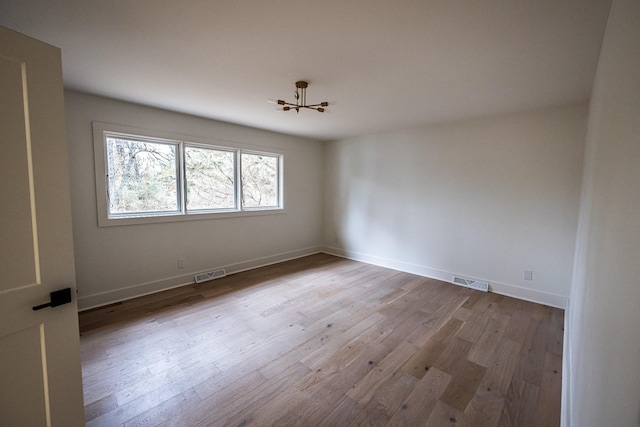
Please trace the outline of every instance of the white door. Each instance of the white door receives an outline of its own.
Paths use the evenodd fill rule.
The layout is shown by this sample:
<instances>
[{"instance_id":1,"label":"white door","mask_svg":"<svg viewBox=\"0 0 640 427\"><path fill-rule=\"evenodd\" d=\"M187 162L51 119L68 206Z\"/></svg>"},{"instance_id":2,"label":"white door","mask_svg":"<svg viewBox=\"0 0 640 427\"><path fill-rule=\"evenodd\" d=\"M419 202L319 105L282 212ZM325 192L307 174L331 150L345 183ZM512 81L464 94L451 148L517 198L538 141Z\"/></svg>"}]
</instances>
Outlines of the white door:
<instances>
[{"instance_id":1,"label":"white door","mask_svg":"<svg viewBox=\"0 0 640 427\"><path fill-rule=\"evenodd\" d=\"M49 426L72 427L84 425L82 388L70 204L68 166L60 54L59 49L0 27L0 339L0 426ZM48 302L51 292L71 287L72 303L35 311L31 308Z\"/></svg>"}]
</instances>

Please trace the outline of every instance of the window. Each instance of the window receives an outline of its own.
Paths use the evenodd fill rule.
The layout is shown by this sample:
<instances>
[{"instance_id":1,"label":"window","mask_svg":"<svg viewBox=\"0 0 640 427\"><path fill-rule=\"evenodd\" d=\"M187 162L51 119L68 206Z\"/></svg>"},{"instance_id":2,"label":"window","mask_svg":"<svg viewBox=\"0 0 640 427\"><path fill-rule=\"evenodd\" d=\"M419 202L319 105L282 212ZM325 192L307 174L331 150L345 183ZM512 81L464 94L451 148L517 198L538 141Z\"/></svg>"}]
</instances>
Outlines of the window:
<instances>
[{"instance_id":1,"label":"window","mask_svg":"<svg viewBox=\"0 0 640 427\"><path fill-rule=\"evenodd\" d=\"M114 216L126 216L134 213L139 214L145 213L151 215L166 213L180 213L178 169L178 143L165 143L137 140L114 135L106 135L107 173L109 204L109 215Z\"/></svg>"},{"instance_id":2,"label":"window","mask_svg":"<svg viewBox=\"0 0 640 427\"><path fill-rule=\"evenodd\" d=\"M278 206L279 183L279 160L277 156L265 154L260 154L242 153L241 159L242 179L242 204L244 208L272 208Z\"/></svg>"},{"instance_id":3,"label":"window","mask_svg":"<svg viewBox=\"0 0 640 427\"><path fill-rule=\"evenodd\" d=\"M235 152L207 148L186 146L185 153L186 187L187 210L202 210L235 209Z\"/></svg>"},{"instance_id":4,"label":"window","mask_svg":"<svg viewBox=\"0 0 640 427\"><path fill-rule=\"evenodd\" d=\"M249 147L230 147L207 141L192 141L137 131L115 126L94 123L94 137L99 225L117 225L197 219L239 215L283 212L282 177L283 154L257 151Z\"/></svg>"}]
</instances>

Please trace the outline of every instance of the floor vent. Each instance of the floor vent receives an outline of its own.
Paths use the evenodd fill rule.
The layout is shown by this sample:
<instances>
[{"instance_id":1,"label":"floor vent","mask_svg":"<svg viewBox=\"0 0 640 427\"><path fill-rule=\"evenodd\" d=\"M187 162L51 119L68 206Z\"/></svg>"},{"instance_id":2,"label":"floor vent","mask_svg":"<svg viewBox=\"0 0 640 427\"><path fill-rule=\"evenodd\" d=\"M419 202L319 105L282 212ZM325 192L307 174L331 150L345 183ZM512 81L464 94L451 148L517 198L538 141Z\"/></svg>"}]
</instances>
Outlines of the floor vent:
<instances>
[{"instance_id":1,"label":"floor vent","mask_svg":"<svg viewBox=\"0 0 640 427\"><path fill-rule=\"evenodd\" d=\"M219 278L224 277L226 276L226 272L223 268L218 270L200 273L195 275L195 281L196 283L200 283L211 280Z\"/></svg>"},{"instance_id":2,"label":"floor vent","mask_svg":"<svg viewBox=\"0 0 640 427\"><path fill-rule=\"evenodd\" d=\"M485 292L488 292L489 284L486 282L478 281L469 279L461 278L463 277L454 276L452 282L455 284Z\"/></svg>"}]
</instances>

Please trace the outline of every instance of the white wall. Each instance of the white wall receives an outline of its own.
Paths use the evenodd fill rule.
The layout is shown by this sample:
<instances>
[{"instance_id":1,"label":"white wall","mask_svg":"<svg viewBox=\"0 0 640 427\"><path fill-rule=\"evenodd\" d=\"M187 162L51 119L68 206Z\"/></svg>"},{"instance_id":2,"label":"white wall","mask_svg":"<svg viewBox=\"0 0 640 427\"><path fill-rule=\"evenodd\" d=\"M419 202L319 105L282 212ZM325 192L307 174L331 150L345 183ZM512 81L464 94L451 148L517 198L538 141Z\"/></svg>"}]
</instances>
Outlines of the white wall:
<instances>
[{"instance_id":1,"label":"white wall","mask_svg":"<svg viewBox=\"0 0 640 427\"><path fill-rule=\"evenodd\" d=\"M459 123L359 137L329 143L325 149L325 244L330 252L390 267L451 281L454 273L488 281L494 291L564 308L569 293L576 233L587 113L587 104L563 107ZM533 281L523 281L523 270L533 270Z\"/></svg>"},{"instance_id":2,"label":"white wall","mask_svg":"<svg viewBox=\"0 0 640 427\"><path fill-rule=\"evenodd\" d=\"M565 389L564 425L577 427L640 426L640 93L640 3L636 0L614 0L599 61L592 98L588 129L584 185L580 211L580 225L577 242L575 275L568 312L567 345L565 349L565 377L569 377L569 387Z\"/></svg>"},{"instance_id":3,"label":"white wall","mask_svg":"<svg viewBox=\"0 0 640 427\"><path fill-rule=\"evenodd\" d=\"M69 151L73 222L80 309L111 302L193 281L193 272L227 266L228 271L236 271L315 252L321 249L322 235L322 144L318 142L180 114L66 90L65 95ZM285 151L284 180L286 213L272 215L99 228L97 224L96 197L92 132L92 121L102 122L253 145L265 148L276 147ZM186 269L178 269L178 258L186 258Z\"/></svg>"}]
</instances>

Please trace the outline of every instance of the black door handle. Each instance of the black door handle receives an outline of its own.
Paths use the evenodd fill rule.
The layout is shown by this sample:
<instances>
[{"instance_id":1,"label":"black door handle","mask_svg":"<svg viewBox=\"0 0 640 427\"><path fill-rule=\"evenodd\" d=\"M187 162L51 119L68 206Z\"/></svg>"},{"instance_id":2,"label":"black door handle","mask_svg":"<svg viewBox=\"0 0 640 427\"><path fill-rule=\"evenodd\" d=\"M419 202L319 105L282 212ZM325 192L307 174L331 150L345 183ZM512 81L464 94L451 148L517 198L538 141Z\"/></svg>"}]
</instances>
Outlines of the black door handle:
<instances>
[{"instance_id":1,"label":"black door handle","mask_svg":"<svg viewBox=\"0 0 640 427\"><path fill-rule=\"evenodd\" d=\"M67 288L61 290L55 291L50 293L51 300L47 303L32 307L34 311L42 309L48 307L55 307L72 302L71 293L71 288Z\"/></svg>"}]
</instances>

